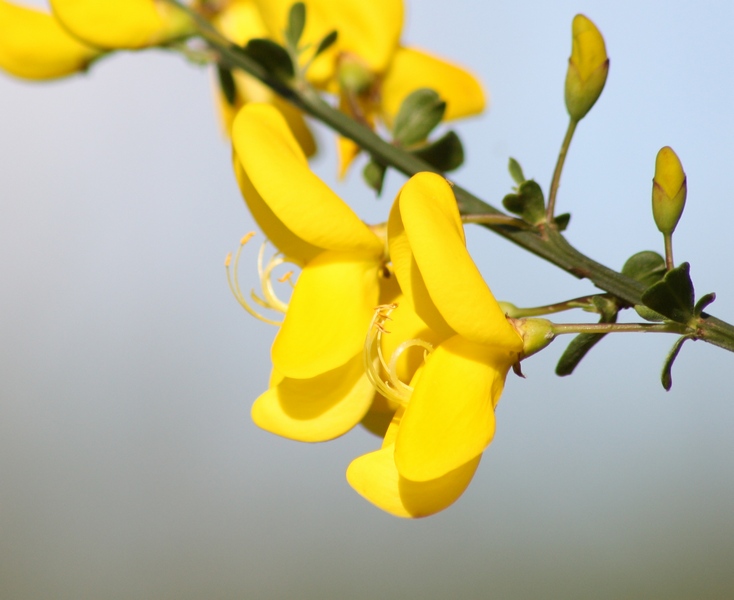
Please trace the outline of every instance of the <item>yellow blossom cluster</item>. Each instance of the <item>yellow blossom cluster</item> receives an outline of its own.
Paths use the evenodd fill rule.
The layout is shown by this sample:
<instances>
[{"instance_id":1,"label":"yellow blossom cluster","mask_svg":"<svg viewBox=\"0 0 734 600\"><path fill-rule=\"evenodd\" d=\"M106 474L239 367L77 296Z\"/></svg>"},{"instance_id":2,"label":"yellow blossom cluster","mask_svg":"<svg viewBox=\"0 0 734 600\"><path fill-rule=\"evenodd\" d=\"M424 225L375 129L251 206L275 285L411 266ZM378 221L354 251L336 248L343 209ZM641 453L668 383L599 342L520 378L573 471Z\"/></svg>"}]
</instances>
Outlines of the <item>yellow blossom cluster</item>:
<instances>
[{"instance_id":1,"label":"yellow blossom cluster","mask_svg":"<svg viewBox=\"0 0 734 600\"><path fill-rule=\"evenodd\" d=\"M277 435L304 442L322 442L341 436L360 424L383 438L381 447L352 461L345 472L348 482L360 495L390 514L412 518L430 515L449 507L464 492L495 432L495 412L509 369L552 339L544 322L534 328L509 318L488 287L467 250L463 224L451 185L438 173L422 172L411 177L397 194L385 224L367 226L342 199L312 172L307 159L317 147L302 113L251 76L231 69L223 53L209 52L223 79L217 94L224 127L232 142L234 173L250 213L277 254L266 262L263 248L258 263L262 294L248 297L240 291L237 270L245 237L235 258L227 257L228 279L236 298L251 314L261 317L253 303L281 314L282 320L260 317L279 326L271 351L272 369L268 388L252 405L252 418L258 426ZM425 88L435 91L445 109L433 122L481 113L487 100L478 80L464 69L401 42L404 8L402 0L306 0L294 7L292 0L198 0L185 6L165 0L51 0L47 13L0 0L0 69L26 79L52 79L83 71L107 52L179 45L179 50L204 27L243 52L254 39L288 55L294 73L289 85L330 94L341 111L368 127L392 129L406 96ZM609 64L603 39L591 21L579 14L573 23L573 46L566 83L566 103L574 126L589 111L603 89ZM676 215L665 217L674 227L685 199L685 175L667 153L659 156L655 184L661 198L656 205L681 205ZM361 149L354 141L339 138L340 174L344 173ZM276 292L275 273L287 262L300 272L288 272L279 280L293 287L286 301ZM293 26L299 12L309 18Z\"/></svg>"},{"instance_id":2,"label":"yellow blossom cluster","mask_svg":"<svg viewBox=\"0 0 734 600\"><path fill-rule=\"evenodd\" d=\"M268 307L285 311L273 345L271 387L254 402L251 415L258 426L282 436L308 442L332 440L364 421L385 435L380 449L354 460L347 470L347 481L364 497L386 511L402 517L421 517L440 511L455 501L465 489L495 431L494 411L510 368L523 356L523 340L493 296L467 251L463 227L450 183L435 173L418 173L406 183L395 198L386 228L369 227L309 169L305 155L283 116L270 104L249 104L239 111L233 125L234 168L247 205L263 232L287 261L302 268L287 305L270 303ZM263 289L271 289L270 268L264 268Z\"/></svg>"}]
</instances>

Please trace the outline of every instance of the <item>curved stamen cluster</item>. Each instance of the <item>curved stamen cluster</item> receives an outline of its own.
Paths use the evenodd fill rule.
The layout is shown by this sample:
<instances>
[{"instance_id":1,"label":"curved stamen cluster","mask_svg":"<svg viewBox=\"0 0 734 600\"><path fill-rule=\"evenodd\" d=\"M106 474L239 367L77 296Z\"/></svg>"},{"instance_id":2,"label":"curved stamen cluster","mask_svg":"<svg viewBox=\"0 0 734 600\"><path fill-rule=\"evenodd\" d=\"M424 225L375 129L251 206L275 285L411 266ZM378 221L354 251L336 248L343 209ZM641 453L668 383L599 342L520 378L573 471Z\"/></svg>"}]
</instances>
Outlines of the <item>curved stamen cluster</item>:
<instances>
[{"instance_id":1,"label":"curved stamen cluster","mask_svg":"<svg viewBox=\"0 0 734 600\"><path fill-rule=\"evenodd\" d=\"M274 289L272 278L274 269L288 262L280 253L274 253L265 265L265 252L267 245L267 239L261 245L258 255L257 265L262 297L258 296L253 289L250 293L250 298L256 304L266 309L285 314L289 304L281 300ZM250 232L240 240L240 245L234 256L230 253L226 256L225 263L228 284L232 293L240 305L251 315L263 322L278 326L282 325L282 321L277 321L264 316L252 307L241 290L239 283L238 269L241 253L244 247L256 233ZM276 280L280 283L288 282L292 286L292 269Z\"/></svg>"},{"instance_id":2,"label":"curved stamen cluster","mask_svg":"<svg viewBox=\"0 0 734 600\"><path fill-rule=\"evenodd\" d=\"M398 307L397 303L380 305L376 307L365 341L364 352L364 362L365 370L369 380L380 394L402 406L406 406L410 398L413 388L401 380L397 373L397 364L400 357L405 351L412 347L420 347L424 349L424 360L433 350L433 346L428 342L418 339L412 339L402 342L395 350L387 363L382 351L382 335L391 333L385 328L386 322L392 320L390 314Z\"/></svg>"}]
</instances>

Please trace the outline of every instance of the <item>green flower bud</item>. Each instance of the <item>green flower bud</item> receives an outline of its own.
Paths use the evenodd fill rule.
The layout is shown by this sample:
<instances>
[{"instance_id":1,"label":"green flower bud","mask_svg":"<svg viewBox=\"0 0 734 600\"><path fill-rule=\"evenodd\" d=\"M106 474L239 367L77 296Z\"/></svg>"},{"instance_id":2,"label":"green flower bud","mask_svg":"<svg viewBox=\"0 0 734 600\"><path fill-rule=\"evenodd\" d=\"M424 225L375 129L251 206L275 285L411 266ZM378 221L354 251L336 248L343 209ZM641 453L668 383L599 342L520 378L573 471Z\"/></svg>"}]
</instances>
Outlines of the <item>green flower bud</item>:
<instances>
[{"instance_id":1,"label":"green flower bud","mask_svg":"<svg viewBox=\"0 0 734 600\"><path fill-rule=\"evenodd\" d=\"M358 95L365 94L372 87L375 82L375 77L364 62L356 56L348 55L344 55L340 60L338 70L338 76L340 87L353 93Z\"/></svg>"},{"instance_id":2,"label":"green flower bud","mask_svg":"<svg viewBox=\"0 0 734 600\"><path fill-rule=\"evenodd\" d=\"M672 234L680 218L684 208L687 194L687 179L681 163L677 155L670 147L665 146L657 154L652 192L652 206L654 219L659 231L667 235Z\"/></svg>"},{"instance_id":3,"label":"green flower bud","mask_svg":"<svg viewBox=\"0 0 734 600\"><path fill-rule=\"evenodd\" d=\"M543 349L551 343L555 337L553 329L553 323L547 319L535 318L522 318L520 319L508 318L509 323L514 327L523 340L523 349L521 358L525 358Z\"/></svg>"},{"instance_id":4,"label":"green flower bud","mask_svg":"<svg viewBox=\"0 0 734 600\"><path fill-rule=\"evenodd\" d=\"M572 50L565 85L565 101L568 113L573 120L578 121L584 117L596 102L604 87L609 69L609 62L603 37L592 21L583 15L579 14L574 17L572 28Z\"/></svg>"}]
</instances>

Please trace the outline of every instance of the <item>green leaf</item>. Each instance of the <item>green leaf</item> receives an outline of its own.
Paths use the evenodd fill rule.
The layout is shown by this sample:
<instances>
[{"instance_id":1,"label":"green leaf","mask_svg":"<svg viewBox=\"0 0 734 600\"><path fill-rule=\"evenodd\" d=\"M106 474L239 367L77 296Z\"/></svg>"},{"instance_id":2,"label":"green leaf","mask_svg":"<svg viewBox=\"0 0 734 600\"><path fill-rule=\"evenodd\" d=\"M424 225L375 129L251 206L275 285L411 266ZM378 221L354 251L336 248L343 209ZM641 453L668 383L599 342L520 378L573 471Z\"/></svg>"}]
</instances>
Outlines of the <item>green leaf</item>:
<instances>
[{"instance_id":1,"label":"green leaf","mask_svg":"<svg viewBox=\"0 0 734 600\"><path fill-rule=\"evenodd\" d=\"M680 323L687 324L694 315L694 288L689 273L689 263L683 263L678 267L672 269L666 273L662 280L654 284L643 293L642 300L644 305L673 321Z\"/></svg>"},{"instance_id":2,"label":"green leaf","mask_svg":"<svg viewBox=\"0 0 734 600\"><path fill-rule=\"evenodd\" d=\"M272 40L261 38L255 38L250 40L243 50L248 56L260 64L276 77L288 79L292 78L295 73L294 66L287 50Z\"/></svg>"},{"instance_id":3,"label":"green leaf","mask_svg":"<svg viewBox=\"0 0 734 600\"><path fill-rule=\"evenodd\" d=\"M670 391L672 384L672 377L671 372L673 364L677 357L685 341L692 338L684 336L677 340L671 349L665 361L661 377L661 383L666 391Z\"/></svg>"},{"instance_id":4,"label":"green leaf","mask_svg":"<svg viewBox=\"0 0 734 600\"><path fill-rule=\"evenodd\" d=\"M449 131L437 140L429 144L409 151L415 156L420 158L440 171L444 172L454 170L463 164L464 158L463 146L457 134L453 131Z\"/></svg>"},{"instance_id":5,"label":"green leaf","mask_svg":"<svg viewBox=\"0 0 734 600\"><path fill-rule=\"evenodd\" d=\"M227 102L230 106L234 106L236 101L237 92L236 88L236 84L231 70L221 65L217 65L217 69L218 81L223 94Z\"/></svg>"},{"instance_id":6,"label":"green leaf","mask_svg":"<svg viewBox=\"0 0 734 600\"><path fill-rule=\"evenodd\" d=\"M644 305L635 305L634 308L638 315L644 319L651 322L661 322L665 320L665 317Z\"/></svg>"},{"instance_id":7,"label":"green leaf","mask_svg":"<svg viewBox=\"0 0 734 600\"><path fill-rule=\"evenodd\" d=\"M716 293L710 293L701 297L696 304L694 308L694 315L698 317L703 311L706 307L715 301L716 297Z\"/></svg>"},{"instance_id":8,"label":"green leaf","mask_svg":"<svg viewBox=\"0 0 734 600\"><path fill-rule=\"evenodd\" d=\"M285 40L289 47L294 50L298 50L298 45L304 29L306 17L306 8L304 2L296 2L291 6L288 17L288 22L285 31Z\"/></svg>"},{"instance_id":9,"label":"green leaf","mask_svg":"<svg viewBox=\"0 0 734 600\"><path fill-rule=\"evenodd\" d=\"M394 141L404 147L410 147L426 140L431 131L439 124L446 110L446 104L433 89L421 88L408 95L402 103L395 120L393 131Z\"/></svg>"},{"instance_id":10,"label":"green leaf","mask_svg":"<svg viewBox=\"0 0 734 600\"><path fill-rule=\"evenodd\" d=\"M666 272L665 259L658 253L651 251L642 251L630 257L626 262L622 268L622 274L632 278L644 284L649 287L662 279Z\"/></svg>"},{"instance_id":11,"label":"green leaf","mask_svg":"<svg viewBox=\"0 0 734 600\"><path fill-rule=\"evenodd\" d=\"M562 232L566 230L570 222L571 218L571 213L563 213L555 217L555 221L558 231Z\"/></svg>"},{"instance_id":12,"label":"green leaf","mask_svg":"<svg viewBox=\"0 0 734 600\"><path fill-rule=\"evenodd\" d=\"M509 162L508 169L511 176L518 186L522 185L526 180L520 165L514 158L510 157Z\"/></svg>"},{"instance_id":13,"label":"green leaf","mask_svg":"<svg viewBox=\"0 0 734 600\"><path fill-rule=\"evenodd\" d=\"M372 159L367 164L364 168L362 173L364 179L370 188L371 187L378 195L381 193L387 168L386 166L379 163Z\"/></svg>"},{"instance_id":14,"label":"green leaf","mask_svg":"<svg viewBox=\"0 0 734 600\"><path fill-rule=\"evenodd\" d=\"M320 42L317 47L314 53L313 58L315 58L321 54L325 51L335 43L338 37L338 32L335 30L333 30L325 36Z\"/></svg>"},{"instance_id":15,"label":"green leaf","mask_svg":"<svg viewBox=\"0 0 734 600\"><path fill-rule=\"evenodd\" d=\"M533 180L525 180L519 187L517 193L506 195L501 203L508 211L521 216L525 221L533 225L537 225L545 220L545 206L543 192L539 185Z\"/></svg>"},{"instance_id":16,"label":"green leaf","mask_svg":"<svg viewBox=\"0 0 734 600\"><path fill-rule=\"evenodd\" d=\"M572 339L560 358L555 370L556 375L561 376L567 376L571 374L586 355L606 334L582 333ZM616 305L608 299L604 298L599 298L606 302L611 302L615 307L613 314L602 313L601 323L614 323L617 319Z\"/></svg>"}]
</instances>

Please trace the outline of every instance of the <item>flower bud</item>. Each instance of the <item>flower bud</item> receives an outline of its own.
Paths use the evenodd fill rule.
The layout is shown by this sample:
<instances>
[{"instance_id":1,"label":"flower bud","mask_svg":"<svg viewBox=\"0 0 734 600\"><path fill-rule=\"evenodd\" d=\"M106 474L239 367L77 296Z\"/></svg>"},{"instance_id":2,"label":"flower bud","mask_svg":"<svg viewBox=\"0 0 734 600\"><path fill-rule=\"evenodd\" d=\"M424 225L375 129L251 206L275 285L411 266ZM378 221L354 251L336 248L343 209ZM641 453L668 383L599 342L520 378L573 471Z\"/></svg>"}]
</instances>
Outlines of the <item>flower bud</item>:
<instances>
[{"instance_id":1,"label":"flower bud","mask_svg":"<svg viewBox=\"0 0 734 600\"><path fill-rule=\"evenodd\" d=\"M355 94L359 95L367 93L375 82L375 76L369 69L365 62L356 56L344 54L339 62L338 77L341 88Z\"/></svg>"},{"instance_id":2,"label":"flower bud","mask_svg":"<svg viewBox=\"0 0 734 600\"><path fill-rule=\"evenodd\" d=\"M670 147L666 146L657 153L652 193L652 206L654 219L658 229L664 234L668 235L672 233L677 225L683 211L687 194L687 180L680 161L675 152Z\"/></svg>"},{"instance_id":3,"label":"flower bud","mask_svg":"<svg viewBox=\"0 0 734 600\"><path fill-rule=\"evenodd\" d=\"M574 121L579 121L588 113L600 95L604 87L609 69L609 60L607 56L604 39L592 21L583 15L579 14L574 17L572 28L572 50L565 85L565 101L568 113Z\"/></svg>"},{"instance_id":4,"label":"flower bud","mask_svg":"<svg viewBox=\"0 0 734 600\"><path fill-rule=\"evenodd\" d=\"M555 337L553 329L553 323L547 319L535 318L522 318L520 319L508 318L509 322L521 337L523 341L523 348L521 358L525 358L543 349L551 343Z\"/></svg>"}]
</instances>

